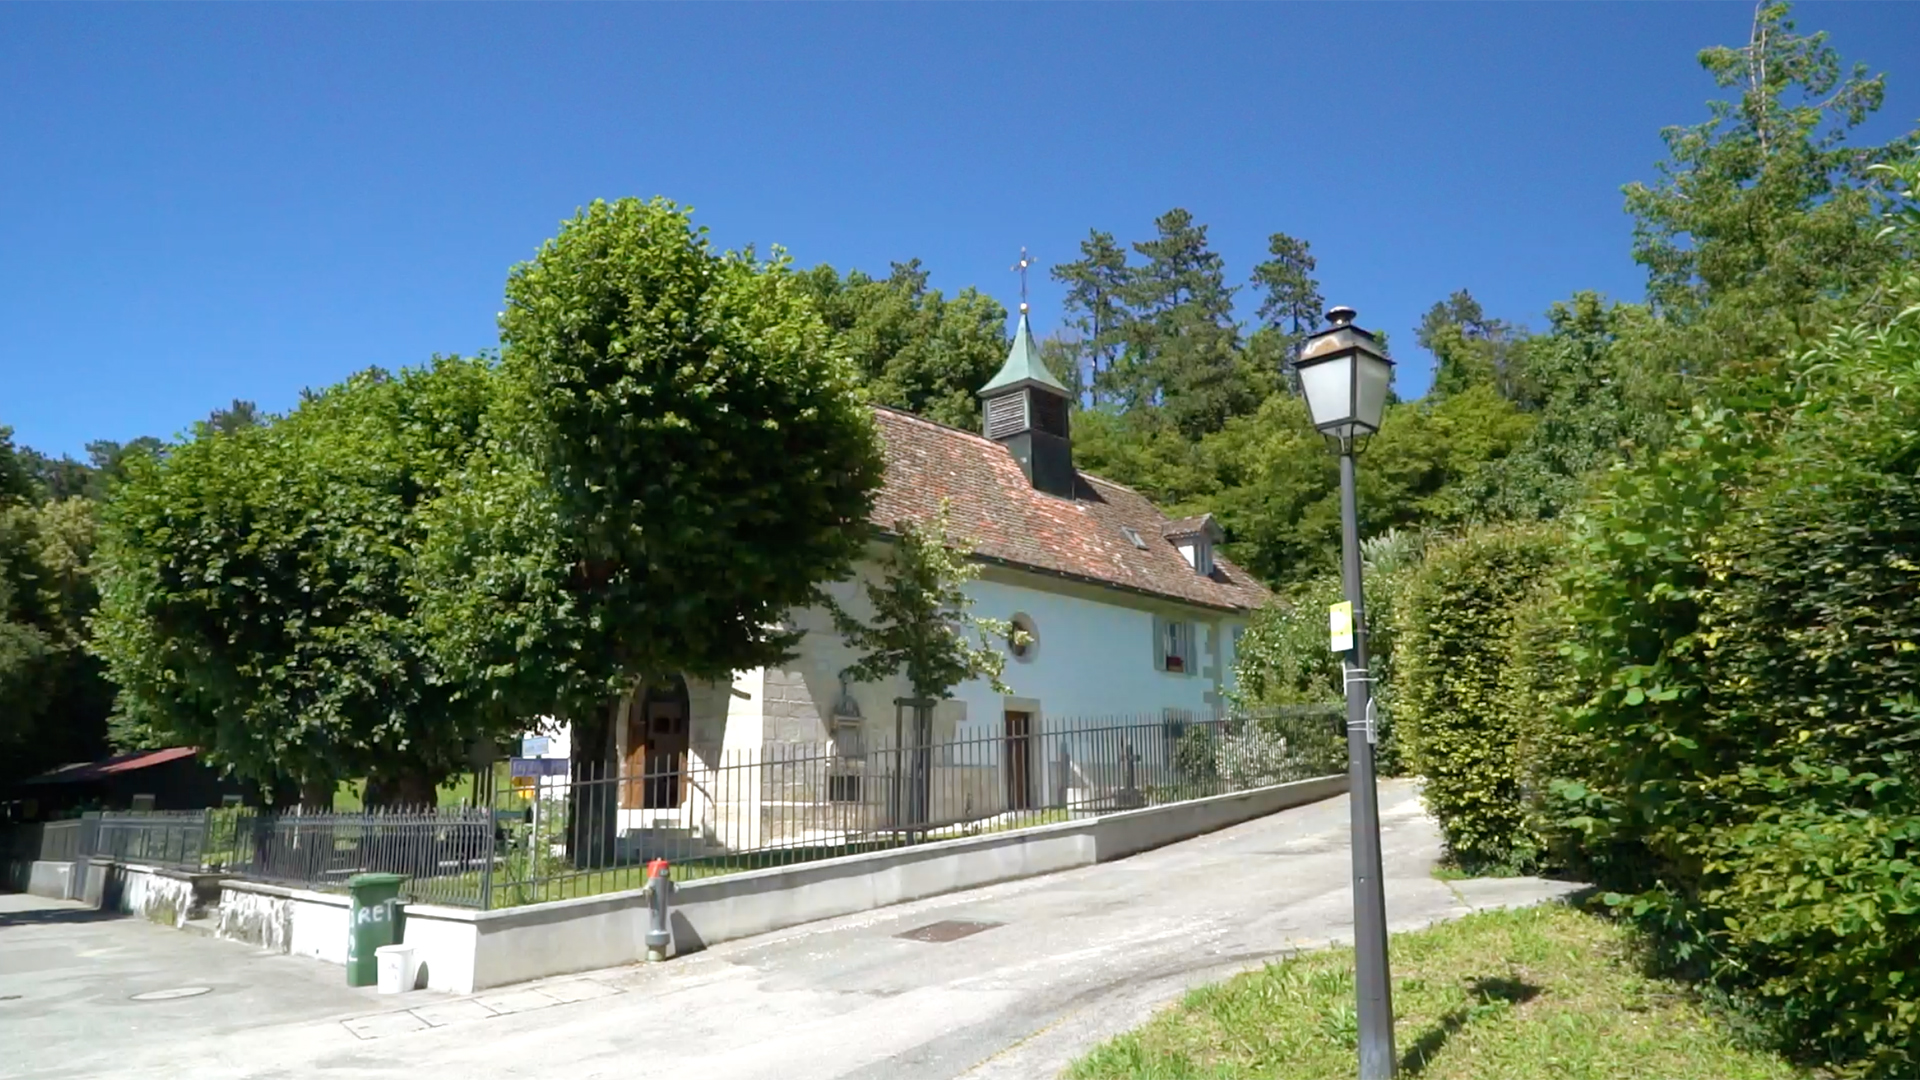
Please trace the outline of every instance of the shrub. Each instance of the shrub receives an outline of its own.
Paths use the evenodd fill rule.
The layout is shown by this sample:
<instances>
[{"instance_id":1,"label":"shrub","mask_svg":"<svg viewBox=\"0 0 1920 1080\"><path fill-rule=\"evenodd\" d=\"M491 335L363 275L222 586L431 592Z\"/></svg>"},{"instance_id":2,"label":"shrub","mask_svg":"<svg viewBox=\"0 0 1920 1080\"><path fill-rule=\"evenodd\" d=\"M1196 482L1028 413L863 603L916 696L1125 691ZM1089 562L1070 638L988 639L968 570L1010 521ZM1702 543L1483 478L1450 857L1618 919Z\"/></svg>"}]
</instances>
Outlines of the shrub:
<instances>
[{"instance_id":1,"label":"shrub","mask_svg":"<svg viewBox=\"0 0 1920 1080\"><path fill-rule=\"evenodd\" d=\"M1339 576L1324 576L1297 585L1271 605L1256 614L1236 653L1236 697L1241 705L1257 710L1268 706L1344 705L1344 679L1341 655L1329 649L1327 609L1345 597ZM1396 722L1396 612L1423 551L1425 539L1418 533L1392 530L1362 542L1370 672L1374 678L1377 736L1374 765L1381 776L1399 775L1403 771Z\"/></svg>"},{"instance_id":2,"label":"shrub","mask_svg":"<svg viewBox=\"0 0 1920 1080\"><path fill-rule=\"evenodd\" d=\"M1440 823L1452 856L1467 869L1531 865L1543 844L1522 804L1521 721L1504 707L1502 688L1516 615L1554 567L1560 540L1549 526L1480 529L1430 551L1410 585L1400 617L1397 674L1400 735L1409 766L1426 779L1425 799Z\"/></svg>"},{"instance_id":3,"label":"shrub","mask_svg":"<svg viewBox=\"0 0 1920 1080\"><path fill-rule=\"evenodd\" d=\"M1844 327L1800 363L1794 406L1773 430L1758 430L1750 418L1697 415L1670 452L1616 476L1579 531L1567 593L1578 644L1569 655L1582 693L1574 715L1593 752L1582 781L1560 787L1583 808L1571 820L1594 867L1617 891L1608 898L1662 938L1667 954L1764 1013L1790 1046L1849 1075L1910 1076L1920 1064L1920 980L1912 960L1920 950L1920 529L1920 304L1882 326ZM1920 282L1891 288L1894 296L1920 297Z\"/></svg>"}]
</instances>

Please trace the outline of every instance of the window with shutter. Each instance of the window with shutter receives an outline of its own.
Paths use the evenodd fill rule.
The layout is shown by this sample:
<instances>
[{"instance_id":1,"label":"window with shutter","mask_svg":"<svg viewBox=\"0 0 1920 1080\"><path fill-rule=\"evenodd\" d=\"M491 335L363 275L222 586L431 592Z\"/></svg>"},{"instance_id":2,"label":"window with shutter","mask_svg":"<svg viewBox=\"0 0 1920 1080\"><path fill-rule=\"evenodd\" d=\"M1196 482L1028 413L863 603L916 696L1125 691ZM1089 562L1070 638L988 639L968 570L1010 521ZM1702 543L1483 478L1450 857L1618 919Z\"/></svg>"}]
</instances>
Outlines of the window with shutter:
<instances>
[{"instance_id":1,"label":"window with shutter","mask_svg":"<svg viewBox=\"0 0 1920 1080\"><path fill-rule=\"evenodd\" d=\"M1187 673L1192 657L1190 624L1180 621L1164 621L1163 670L1174 673Z\"/></svg>"}]
</instances>

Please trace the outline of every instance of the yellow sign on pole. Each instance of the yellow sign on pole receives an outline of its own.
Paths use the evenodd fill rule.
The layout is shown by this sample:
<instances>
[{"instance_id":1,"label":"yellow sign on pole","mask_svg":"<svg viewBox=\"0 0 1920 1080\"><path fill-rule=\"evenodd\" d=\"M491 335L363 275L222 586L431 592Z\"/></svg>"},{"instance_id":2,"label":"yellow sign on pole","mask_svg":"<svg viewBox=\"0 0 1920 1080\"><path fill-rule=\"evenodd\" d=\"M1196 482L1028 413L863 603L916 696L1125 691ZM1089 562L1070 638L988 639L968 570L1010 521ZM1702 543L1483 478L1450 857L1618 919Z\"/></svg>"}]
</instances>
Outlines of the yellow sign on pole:
<instances>
[{"instance_id":1,"label":"yellow sign on pole","mask_svg":"<svg viewBox=\"0 0 1920 1080\"><path fill-rule=\"evenodd\" d=\"M1334 652L1349 652L1354 647L1353 626L1353 606L1351 602L1344 601L1330 605L1329 612L1330 646Z\"/></svg>"}]
</instances>

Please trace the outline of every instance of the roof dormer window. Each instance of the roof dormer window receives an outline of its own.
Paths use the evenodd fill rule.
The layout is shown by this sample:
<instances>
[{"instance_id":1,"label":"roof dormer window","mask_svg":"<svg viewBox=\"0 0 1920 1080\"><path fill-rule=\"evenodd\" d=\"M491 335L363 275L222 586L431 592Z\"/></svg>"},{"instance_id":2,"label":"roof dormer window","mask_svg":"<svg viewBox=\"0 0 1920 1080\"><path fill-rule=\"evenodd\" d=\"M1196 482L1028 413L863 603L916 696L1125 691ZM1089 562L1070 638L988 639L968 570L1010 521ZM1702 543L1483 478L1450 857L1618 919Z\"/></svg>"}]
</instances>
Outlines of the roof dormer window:
<instances>
[{"instance_id":1,"label":"roof dormer window","mask_svg":"<svg viewBox=\"0 0 1920 1080\"><path fill-rule=\"evenodd\" d=\"M1196 572L1204 576L1210 576L1213 569L1212 546L1207 537L1197 536L1180 541L1178 547L1183 557Z\"/></svg>"},{"instance_id":2,"label":"roof dormer window","mask_svg":"<svg viewBox=\"0 0 1920 1080\"><path fill-rule=\"evenodd\" d=\"M1224 539L1224 533L1209 513L1167 522L1162 528L1163 536L1174 544L1188 564L1199 575L1211 577L1214 572L1213 547Z\"/></svg>"}]
</instances>

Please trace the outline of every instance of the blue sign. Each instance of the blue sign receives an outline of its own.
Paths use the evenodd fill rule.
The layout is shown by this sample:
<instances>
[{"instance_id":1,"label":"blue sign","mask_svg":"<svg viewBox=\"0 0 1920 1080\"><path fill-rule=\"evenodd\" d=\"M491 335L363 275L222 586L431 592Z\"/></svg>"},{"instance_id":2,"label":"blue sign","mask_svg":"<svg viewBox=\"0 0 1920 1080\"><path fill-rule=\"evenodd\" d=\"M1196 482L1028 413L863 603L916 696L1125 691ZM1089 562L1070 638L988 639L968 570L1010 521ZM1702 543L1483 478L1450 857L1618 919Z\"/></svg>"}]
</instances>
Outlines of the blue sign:
<instances>
[{"instance_id":1,"label":"blue sign","mask_svg":"<svg viewBox=\"0 0 1920 1080\"><path fill-rule=\"evenodd\" d=\"M517 757L510 759L510 774L514 777L548 777L569 775L569 760L565 758L533 758Z\"/></svg>"}]
</instances>

